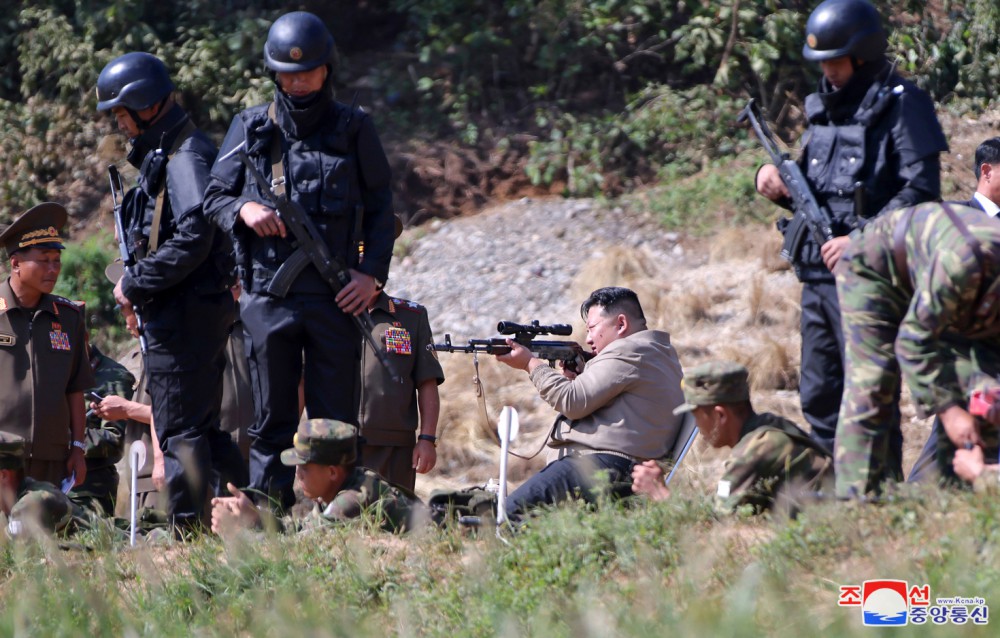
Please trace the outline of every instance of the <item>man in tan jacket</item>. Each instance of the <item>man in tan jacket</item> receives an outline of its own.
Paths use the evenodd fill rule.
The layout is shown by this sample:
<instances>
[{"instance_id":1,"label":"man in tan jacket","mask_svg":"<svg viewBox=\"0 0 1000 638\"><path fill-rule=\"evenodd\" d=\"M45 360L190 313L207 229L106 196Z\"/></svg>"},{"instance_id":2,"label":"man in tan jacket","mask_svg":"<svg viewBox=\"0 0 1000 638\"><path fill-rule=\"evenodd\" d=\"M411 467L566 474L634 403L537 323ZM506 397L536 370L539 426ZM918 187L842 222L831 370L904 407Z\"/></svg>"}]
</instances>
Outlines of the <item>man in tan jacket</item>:
<instances>
[{"instance_id":1,"label":"man in tan jacket","mask_svg":"<svg viewBox=\"0 0 1000 638\"><path fill-rule=\"evenodd\" d=\"M515 491L506 502L510 520L519 520L527 510L538 505L555 504L577 495L592 502L609 483L613 494L623 496L631 493L631 472L634 464L664 456L673 445L683 417L673 415L673 410L684 402L681 386L681 366L667 332L648 329L638 298L634 292L626 288L610 287L595 290L581 306L581 314L587 325L587 343L596 355L579 375L568 369L556 371L524 347L509 339L511 352L496 358L514 368L526 370L542 398L561 414L554 425L549 444L557 453L557 458Z\"/></svg>"}]
</instances>

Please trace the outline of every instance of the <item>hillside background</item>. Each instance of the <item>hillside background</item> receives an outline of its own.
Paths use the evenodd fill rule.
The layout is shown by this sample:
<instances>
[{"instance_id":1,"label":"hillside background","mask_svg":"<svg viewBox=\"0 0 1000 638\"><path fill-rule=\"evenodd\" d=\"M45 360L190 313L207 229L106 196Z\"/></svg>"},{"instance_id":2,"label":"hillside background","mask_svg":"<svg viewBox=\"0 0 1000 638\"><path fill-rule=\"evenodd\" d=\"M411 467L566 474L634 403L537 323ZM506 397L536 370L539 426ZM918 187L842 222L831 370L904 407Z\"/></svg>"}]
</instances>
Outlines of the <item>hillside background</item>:
<instances>
[{"instance_id":1,"label":"hillside background","mask_svg":"<svg viewBox=\"0 0 1000 638\"><path fill-rule=\"evenodd\" d=\"M340 100L357 101L374 115L394 168L397 211L409 227L479 211L486 202L529 196L616 198L667 186L636 201L669 228L704 234L720 227L772 220L773 210L753 195L752 172L762 155L734 119L748 97L757 98L781 138L796 141L802 125L801 103L818 78L815 65L801 63L803 23L814 2L801 0L733 0L729 2L674 0L331 0L291 3L268 0L183 0L169 3L127 0L6 1L0 31L0 224L39 201L59 201L71 211L75 248L68 253L61 292L87 299L93 328L113 339L122 338L109 295L93 282L111 248L110 200L105 170L110 161L123 165L123 142L108 117L96 112L94 87L99 70L113 57L132 50L150 51L167 61L186 107L213 138L220 141L234 113L270 98L274 87L260 60L269 22L285 11L304 8L323 17L336 37L342 60L337 73ZM902 71L930 92L953 123L980 121L1000 78L1000 9L994 0L964 2L893 0L878 3L891 28L890 48ZM969 189L968 159L959 158L957 170L946 164L946 189Z\"/></svg>"}]
</instances>

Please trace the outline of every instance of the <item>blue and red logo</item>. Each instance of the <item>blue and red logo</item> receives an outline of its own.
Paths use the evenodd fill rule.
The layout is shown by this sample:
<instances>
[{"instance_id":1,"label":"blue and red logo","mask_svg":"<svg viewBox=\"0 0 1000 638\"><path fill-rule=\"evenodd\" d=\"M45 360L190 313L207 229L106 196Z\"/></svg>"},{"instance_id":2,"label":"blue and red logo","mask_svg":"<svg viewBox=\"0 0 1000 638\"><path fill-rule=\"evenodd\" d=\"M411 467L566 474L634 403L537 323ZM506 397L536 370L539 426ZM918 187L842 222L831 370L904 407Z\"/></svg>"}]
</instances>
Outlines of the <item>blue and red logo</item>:
<instances>
[{"instance_id":1,"label":"blue and red logo","mask_svg":"<svg viewBox=\"0 0 1000 638\"><path fill-rule=\"evenodd\" d=\"M959 597L937 598L932 606L929 585L908 585L907 581L891 579L866 580L860 585L844 585L840 587L838 605L844 607L861 607L863 626L901 626L909 624L919 625L929 623L938 625L948 623L961 625L968 622L981 625L988 624L989 607L982 597Z\"/></svg>"}]
</instances>

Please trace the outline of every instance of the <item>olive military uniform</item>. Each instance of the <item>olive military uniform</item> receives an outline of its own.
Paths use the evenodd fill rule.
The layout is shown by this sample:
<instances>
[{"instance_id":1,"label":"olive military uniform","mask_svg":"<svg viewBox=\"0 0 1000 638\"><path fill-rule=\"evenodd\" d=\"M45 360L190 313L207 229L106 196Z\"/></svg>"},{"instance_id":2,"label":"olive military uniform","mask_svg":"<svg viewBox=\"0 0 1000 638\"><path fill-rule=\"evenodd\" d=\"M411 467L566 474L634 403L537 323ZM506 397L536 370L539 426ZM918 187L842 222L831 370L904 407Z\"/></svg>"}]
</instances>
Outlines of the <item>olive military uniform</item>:
<instances>
[{"instance_id":1,"label":"olive military uniform","mask_svg":"<svg viewBox=\"0 0 1000 638\"><path fill-rule=\"evenodd\" d=\"M37 308L29 309L20 307L8 279L0 285L0 378L5 380L0 386L0 431L19 435L26 440L26 474L34 478L58 482L66 477L66 461L71 442L70 409L66 395L84 391L94 385L94 377L87 357L83 314L70 300L44 293Z\"/></svg>"},{"instance_id":2,"label":"olive military uniform","mask_svg":"<svg viewBox=\"0 0 1000 638\"><path fill-rule=\"evenodd\" d=\"M837 435L836 468L838 497L877 492L885 479L902 480L901 459L898 448L889 442L900 433L896 413L901 379L905 380L920 416L935 415L954 405L966 407L970 392L995 385L1000 369L1000 290L1000 222L968 207L928 203L894 212L869 224L854 238L837 271L846 347L847 377ZM939 439L939 470L950 477L954 446L946 435ZM980 427L988 458L996 458L996 429L981 421Z\"/></svg>"},{"instance_id":3,"label":"olive military uniform","mask_svg":"<svg viewBox=\"0 0 1000 638\"><path fill-rule=\"evenodd\" d=\"M412 492L391 484L370 469L355 466L358 442L357 428L350 424L329 419L310 419L299 424L293 441L294 445L280 454L281 462L289 467L309 463L341 467L350 470L331 502L317 505L308 517L295 521L288 517L281 521L284 528L300 530L351 520L366 515L372 516L383 530L397 532L410 530L427 518L423 504Z\"/></svg>"},{"instance_id":4,"label":"olive military uniform","mask_svg":"<svg viewBox=\"0 0 1000 638\"><path fill-rule=\"evenodd\" d=\"M780 496L794 490L814 492L833 482L833 460L823 445L789 420L770 413L755 414L749 409L749 415L741 427L738 439L724 465L724 472L717 485L716 503L719 513L748 510L755 514L774 508ZM728 361L710 361L686 370L683 382L685 403L674 410L675 414L692 411L700 407L722 405L750 407L749 371L742 365Z\"/></svg>"},{"instance_id":5,"label":"olive military uniform","mask_svg":"<svg viewBox=\"0 0 1000 638\"><path fill-rule=\"evenodd\" d=\"M364 441L362 462L393 483L413 490L415 483L415 471L413 467L413 453L419 421L416 388L429 379L434 379L439 386L444 380L444 374L435 352L427 347L433 341L426 308L412 301L390 297L383 292L379 294L370 312L375 328L372 334L378 344L384 345L396 372L403 377L403 383L397 383L376 357L367 342L362 354L363 379L359 420Z\"/></svg>"},{"instance_id":6,"label":"olive military uniform","mask_svg":"<svg viewBox=\"0 0 1000 638\"><path fill-rule=\"evenodd\" d=\"M833 487L833 459L823 446L815 441L804 431L788 419L769 413L754 414L744 423L738 443L725 463L724 472L718 483L716 493L718 509L723 512L739 511L748 506L753 513L759 513L774 507L780 496L796 490L808 493L820 491L824 487Z\"/></svg>"},{"instance_id":7,"label":"olive military uniform","mask_svg":"<svg viewBox=\"0 0 1000 638\"><path fill-rule=\"evenodd\" d=\"M296 521L286 517L281 523L286 530L303 531L322 527L326 525L343 523L364 516L370 516L384 531L397 532L412 530L426 514L422 503L413 493L389 482L370 469L362 467L355 467L332 502L324 507L319 504L305 517Z\"/></svg>"}]
</instances>

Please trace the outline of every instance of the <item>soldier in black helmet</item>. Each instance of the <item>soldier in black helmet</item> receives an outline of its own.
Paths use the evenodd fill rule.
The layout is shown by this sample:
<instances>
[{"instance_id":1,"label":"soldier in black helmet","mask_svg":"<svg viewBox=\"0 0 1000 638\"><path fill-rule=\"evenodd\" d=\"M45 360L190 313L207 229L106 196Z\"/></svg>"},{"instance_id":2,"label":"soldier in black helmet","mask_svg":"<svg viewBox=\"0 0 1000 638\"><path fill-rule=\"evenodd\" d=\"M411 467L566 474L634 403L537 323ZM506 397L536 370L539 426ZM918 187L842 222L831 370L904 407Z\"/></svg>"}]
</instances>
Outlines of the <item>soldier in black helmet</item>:
<instances>
[{"instance_id":1,"label":"soldier in black helmet","mask_svg":"<svg viewBox=\"0 0 1000 638\"><path fill-rule=\"evenodd\" d=\"M948 148L929 95L898 75L886 57L887 41L878 11L866 0L825 0L808 17L803 57L819 63L823 74L817 91L806 98L805 107L809 128L803 139L799 163L817 199L832 214L834 238L820 247L807 231L792 252L796 273L803 283L801 323L802 338L800 396L802 410L815 438L832 451L844 384L844 340L833 270L850 241L849 234L884 212L940 198L940 154ZM774 165L767 164L758 171L755 184L759 193L789 209L789 194ZM787 233L791 219L778 221L779 230ZM892 445L901 446L900 437Z\"/></svg>"},{"instance_id":2,"label":"soldier in black helmet","mask_svg":"<svg viewBox=\"0 0 1000 638\"><path fill-rule=\"evenodd\" d=\"M349 315L365 311L368 301L387 278L394 240L394 227L388 162L370 117L364 111L334 101L335 43L321 19L307 12L291 12L280 17L272 24L264 48L264 63L277 84L273 102L242 111L234 119L224 141L206 193L206 212L218 226L233 233L244 292L240 302L254 391L256 422L251 430L250 487L276 498L285 508L293 502L293 472L280 463L280 452L290 446L299 420L298 381L304 375L305 403L310 418L330 418L357 425L360 336ZM267 289L295 251L294 239L233 151L242 144L258 170L311 217L328 248L350 268L351 281L336 295L311 264L295 274L289 290ZM363 243L364 261L359 264L359 247Z\"/></svg>"},{"instance_id":3,"label":"soldier in black helmet","mask_svg":"<svg viewBox=\"0 0 1000 638\"><path fill-rule=\"evenodd\" d=\"M131 52L112 60L102 71L97 82L98 110L112 112L120 130L129 138L128 162L138 170L138 185L127 192L123 200L126 238L135 250L139 263L116 283L114 294L126 316L141 308L148 347L146 360L147 388L164 461L168 497L165 508L180 527L197 523L204 508L205 482L217 483L212 460L239 457L229 436L219 429L225 342L235 316L235 305L228 288L235 279L229 238L210 223L203 212L203 195L217 150L173 97L174 86L162 61L147 53Z\"/></svg>"}]
</instances>

